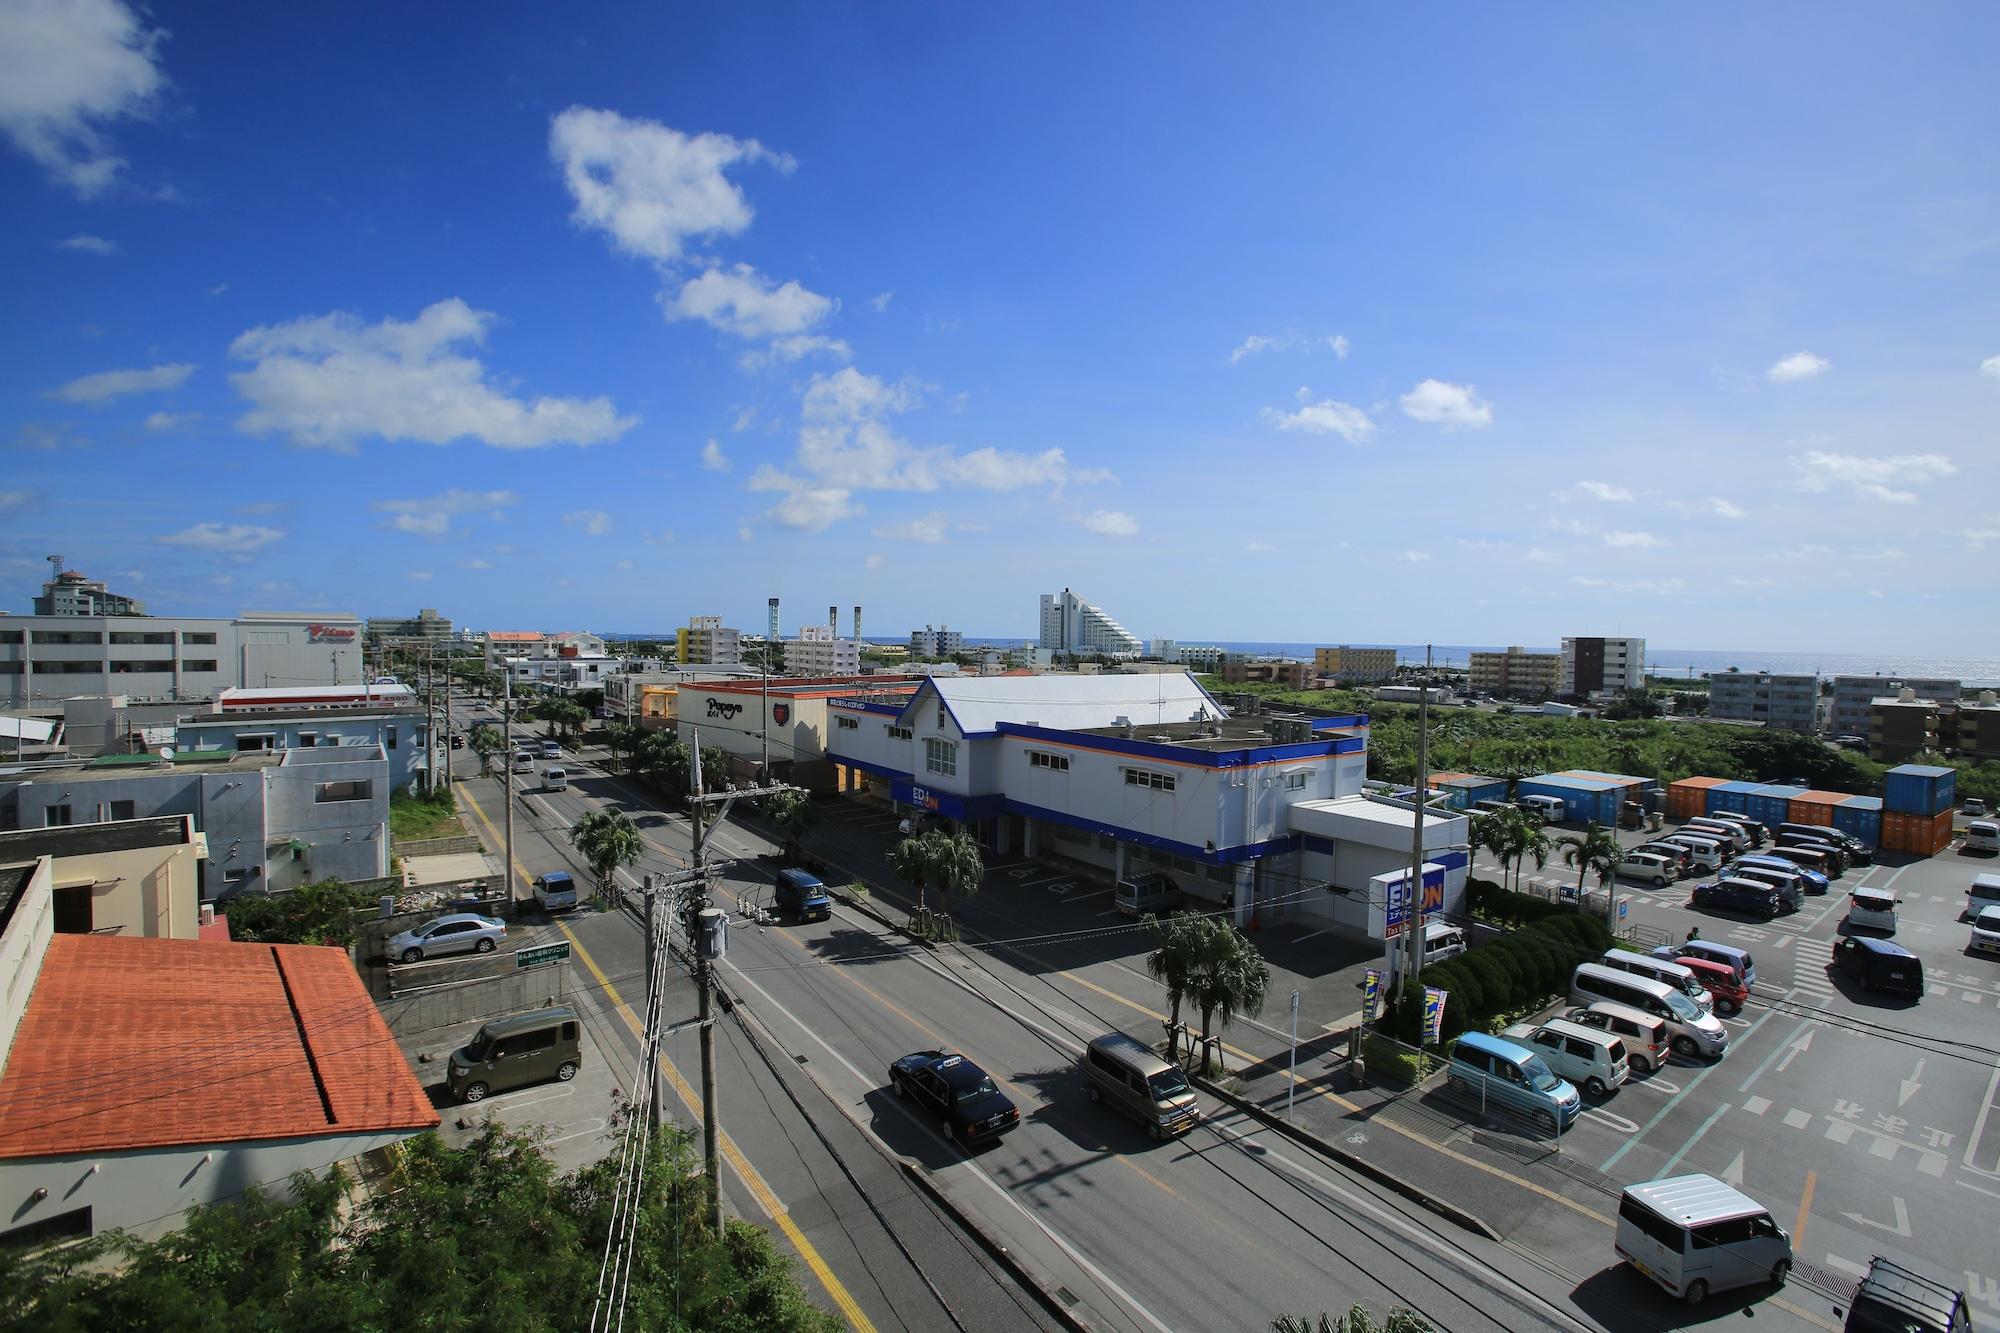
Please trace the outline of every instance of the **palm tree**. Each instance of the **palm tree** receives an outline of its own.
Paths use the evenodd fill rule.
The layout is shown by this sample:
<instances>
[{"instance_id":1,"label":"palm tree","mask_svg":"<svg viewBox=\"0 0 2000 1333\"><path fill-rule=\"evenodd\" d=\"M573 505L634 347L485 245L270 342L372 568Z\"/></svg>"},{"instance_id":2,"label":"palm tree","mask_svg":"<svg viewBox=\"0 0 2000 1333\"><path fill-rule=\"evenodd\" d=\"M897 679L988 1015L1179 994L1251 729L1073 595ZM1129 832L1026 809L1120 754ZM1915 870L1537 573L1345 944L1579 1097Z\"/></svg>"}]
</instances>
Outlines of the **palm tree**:
<instances>
[{"instance_id":1,"label":"palm tree","mask_svg":"<svg viewBox=\"0 0 2000 1333\"><path fill-rule=\"evenodd\" d=\"M933 841L929 858L931 879L940 893L954 893L968 898L977 894L982 884L985 869L982 852L976 839L964 831L948 833L933 831L922 836Z\"/></svg>"},{"instance_id":2,"label":"palm tree","mask_svg":"<svg viewBox=\"0 0 2000 1333\"><path fill-rule=\"evenodd\" d=\"M1147 972L1165 988L1170 1007L1168 1060L1178 1060L1178 1041L1182 1030L1181 1013L1200 935L1200 919L1177 911L1163 921L1149 913L1142 919L1159 941L1159 946L1146 959Z\"/></svg>"},{"instance_id":3,"label":"palm tree","mask_svg":"<svg viewBox=\"0 0 2000 1333\"><path fill-rule=\"evenodd\" d=\"M604 728L604 740L614 759L635 754L647 733L641 727L621 721L613 721Z\"/></svg>"},{"instance_id":4,"label":"palm tree","mask_svg":"<svg viewBox=\"0 0 2000 1333\"><path fill-rule=\"evenodd\" d=\"M571 829L571 837L596 877L600 898L613 886L618 868L636 863L644 849L643 840L637 828L621 810L597 810L587 814Z\"/></svg>"},{"instance_id":5,"label":"palm tree","mask_svg":"<svg viewBox=\"0 0 2000 1333\"><path fill-rule=\"evenodd\" d=\"M794 864L801 856L803 836L818 821L819 811L805 791L780 791L769 798L767 804L767 814L783 841L783 853L786 864Z\"/></svg>"},{"instance_id":6,"label":"palm tree","mask_svg":"<svg viewBox=\"0 0 2000 1333\"><path fill-rule=\"evenodd\" d=\"M492 757L504 748L504 739L497 729L489 725L481 725L473 729L468 742L479 759L482 776L490 776Z\"/></svg>"},{"instance_id":7,"label":"palm tree","mask_svg":"<svg viewBox=\"0 0 2000 1333\"><path fill-rule=\"evenodd\" d=\"M931 847L926 841L927 835L906 836L890 849L887 858L891 871L916 892L918 912L923 911L925 906L925 887L931 876Z\"/></svg>"},{"instance_id":8,"label":"palm tree","mask_svg":"<svg viewBox=\"0 0 2000 1333\"><path fill-rule=\"evenodd\" d=\"M1253 1018L1260 1012L1269 984L1269 969L1248 938L1228 922L1212 918L1201 918L1203 923L1188 984L1189 996L1202 1014L1201 1026L1203 1073L1208 1072L1209 1041L1214 1017L1219 1013L1224 1027L1238 1014Z\"/></svg>"},{"instance_id":9,"label":"palm tree","mask_svg":"<svg viewBox=\"0 0 2000 1333\"><path fill-rule=\"evenodd\" d=\"M1581 912L1584 901L1584 883L1588 873L1595 872L1601 886L1607 889L1607 927L1615 921L1615 894L1608 892L1623 857L1623 848L1612 831L1592 819L1582 835L1564 835L1557 840L1562 847L1564 862L1578 869L1578 907Z\"/></svg>"}]
</instances>

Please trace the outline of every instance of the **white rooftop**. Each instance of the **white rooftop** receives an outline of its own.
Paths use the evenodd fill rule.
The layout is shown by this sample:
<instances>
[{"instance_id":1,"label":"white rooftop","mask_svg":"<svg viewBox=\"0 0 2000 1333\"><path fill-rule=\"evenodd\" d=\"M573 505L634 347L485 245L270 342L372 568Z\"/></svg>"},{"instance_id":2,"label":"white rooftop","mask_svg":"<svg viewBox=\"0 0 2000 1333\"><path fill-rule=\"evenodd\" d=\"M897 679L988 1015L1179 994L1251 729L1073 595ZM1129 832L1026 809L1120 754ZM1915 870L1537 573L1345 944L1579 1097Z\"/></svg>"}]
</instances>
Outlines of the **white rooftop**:
<instances>
[{"instance_id":1,"label":"white rooftop","mask_svg":"<svg viewBox=\"0 0 2000 1333\"><path fill-rule=\"evenodd\" d=\"M0 738L40 743L48 741L53 734L54 724L46 720L6 715L0 715Z\"/></svg>"},{"instance_id":2,"label":"white rooftop","mask_svg":"<svg viewBox=\"0 0 2000 1333\"><path fill-rule=\"evenodd\" d=\"M1065 730L1115 726L1124 717L1136 727L1204 718L1220 719L1228 714L1187 672L1144 675L1103 674L1093 675L1052 674L1011 677L932 677L927 686L943 698L958 724L968 733L991 732L1002 722L1037 725ZM912 706L923 700L924 691L919 691Z\"/></svg>"}]
</instances>

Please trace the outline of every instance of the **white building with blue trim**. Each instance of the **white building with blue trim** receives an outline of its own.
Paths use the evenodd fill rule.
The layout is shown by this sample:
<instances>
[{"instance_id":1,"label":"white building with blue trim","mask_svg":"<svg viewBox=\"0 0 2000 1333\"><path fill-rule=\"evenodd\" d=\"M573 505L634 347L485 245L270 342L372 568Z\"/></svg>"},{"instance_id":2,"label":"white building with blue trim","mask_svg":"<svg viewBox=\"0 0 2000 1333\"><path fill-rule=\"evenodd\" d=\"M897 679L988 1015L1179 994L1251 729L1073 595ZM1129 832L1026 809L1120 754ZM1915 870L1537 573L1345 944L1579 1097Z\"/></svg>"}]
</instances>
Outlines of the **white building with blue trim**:
<instances>
[{"instance_id":1,"label":"white building with blue trim","mask_svg":"<svg viewBox=\"0 0 2000 1333\"><path fill-rule=\"evenodd\" d=\"M1414 819L1410 805L1364 794L1368 722L1364 716L1309 717L1260 714L1233 717L1187 673L934 678L902 698L829 698L826 758L840 770L836 785L962 825L994 854L1033 857L1052 854L1105 871L1108 880L1151 868L1165 871L1194 899L1231 909L1239 923L1315 917L1379 938L1383 929L1382 876L1408 872ZM1466 819L1432 810L1426 816L1423 836L1434 910L1457 911L1466 876Z\"/></svg>"}]
</instances>

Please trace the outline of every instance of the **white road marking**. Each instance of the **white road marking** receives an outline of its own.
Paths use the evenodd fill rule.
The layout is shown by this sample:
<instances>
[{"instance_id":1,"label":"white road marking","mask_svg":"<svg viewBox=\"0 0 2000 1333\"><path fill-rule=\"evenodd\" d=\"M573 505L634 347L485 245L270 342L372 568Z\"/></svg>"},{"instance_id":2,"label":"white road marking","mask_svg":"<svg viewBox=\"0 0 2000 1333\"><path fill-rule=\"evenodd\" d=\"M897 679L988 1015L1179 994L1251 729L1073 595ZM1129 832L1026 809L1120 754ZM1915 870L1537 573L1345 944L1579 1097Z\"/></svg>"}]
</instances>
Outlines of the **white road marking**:
<instances>
[{"instance_id":1,"label":"white road marking","mask_svg":"<svg viewBox=\"0 0 2000 1333\"><path fill-rule=\"evenodd\" d=\"M1900 1109L1921 1087L1920 1079L1926 1062L1925 1058L1918 1058L1912 1072L1908 1078L1901 1080L1898 1103ZM1413 814L1413 825L1415 817Z\"/></svg>"},{"instance_id":2,"label":"white road marking","mask_svg":"<svg viewBox=\"0 0 2000 1333\"><path fill-rule=\"evenodd\" d=\"M1751 1096L1746 1099L1742 1108L1748 1113L1761 1116L1767 1111L1772 1104L1769 1099L1758 1096Z\"/></svg>"},{"instance_id":3,"label":"white road marking","mask_svg":"<svg viewBox=\"0 0 2000 1333\"><path fill-rule=\"evenodd\" d=\"M1791 1109L1783 1118L1783 1123L1787 1126L1794 1129L1803 1129L1811 1123L1812 1118L1809 1112L1798 1109Z\"/></svg>"},{"instance_id":4,"label":"white road marking","mask_svg":"<svg viewBox=\"0 0 2000 1333\"><path fill-rule=\"evenodd\" d=\"M1846 1274L1857 1279L1867 1277L1867 1266L1854 1263L1839 1256L1829 1253L1823 1266Z\"/></svg>"},{"instance_id":5,"label":"white road marking","mask_svg":"<svg viewBox=\"0 0 2000 1333\"><path fill-rule=\"evenodd\" d=\"M1895 1221L1893 1225L1876 1221L1855 1212L1843 1212L1841 1215L1856 1224L1875 1228L1901 1238L1908 1238L1912 1237L1906 1204L1901 1198L1892 1196L1892 1203L1895 1216Z\"/></svg>"}]
</instances>

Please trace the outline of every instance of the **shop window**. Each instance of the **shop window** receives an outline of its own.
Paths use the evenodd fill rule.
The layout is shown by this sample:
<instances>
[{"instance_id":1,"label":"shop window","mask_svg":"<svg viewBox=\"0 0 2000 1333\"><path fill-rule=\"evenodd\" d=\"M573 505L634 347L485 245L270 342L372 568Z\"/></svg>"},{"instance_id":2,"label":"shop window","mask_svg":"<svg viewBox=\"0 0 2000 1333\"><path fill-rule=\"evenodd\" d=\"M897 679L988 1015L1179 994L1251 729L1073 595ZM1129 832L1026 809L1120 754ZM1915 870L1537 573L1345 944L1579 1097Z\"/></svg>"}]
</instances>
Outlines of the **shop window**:
<instances>
[{"instance_id":1,"label":"shop window","mask_svg":"<svg viewBox=\"0 0 2000 1333\"><path fill-rule=\"evenodd\" d=\"M1123 770L1126 784L1166 792L1175 791L1176 779L1174 775L1145 769L1127 768Z\"/></svg>"},{"instance_id":2,"label":"shop window","mask_svg":"<svg viewBox=\"0 0 2000 1333\"><path fill-rule=\"evenodd\" d=\"M841 716L836 719L838 728L842 730L858 730L858 721L852 718Z\"/></svg>"},{"instance_id":3,"label":"shop window","mask_svg":"<svg viewBox=\"0 0 2000 1333\"><path fill-rule=\"evenodd\" d=\"M1063 772L1068 772L1070 764L1068 756L1036 751L1028 751L1028 758L1031 767Z\"/></svg>"}]
</instances>

